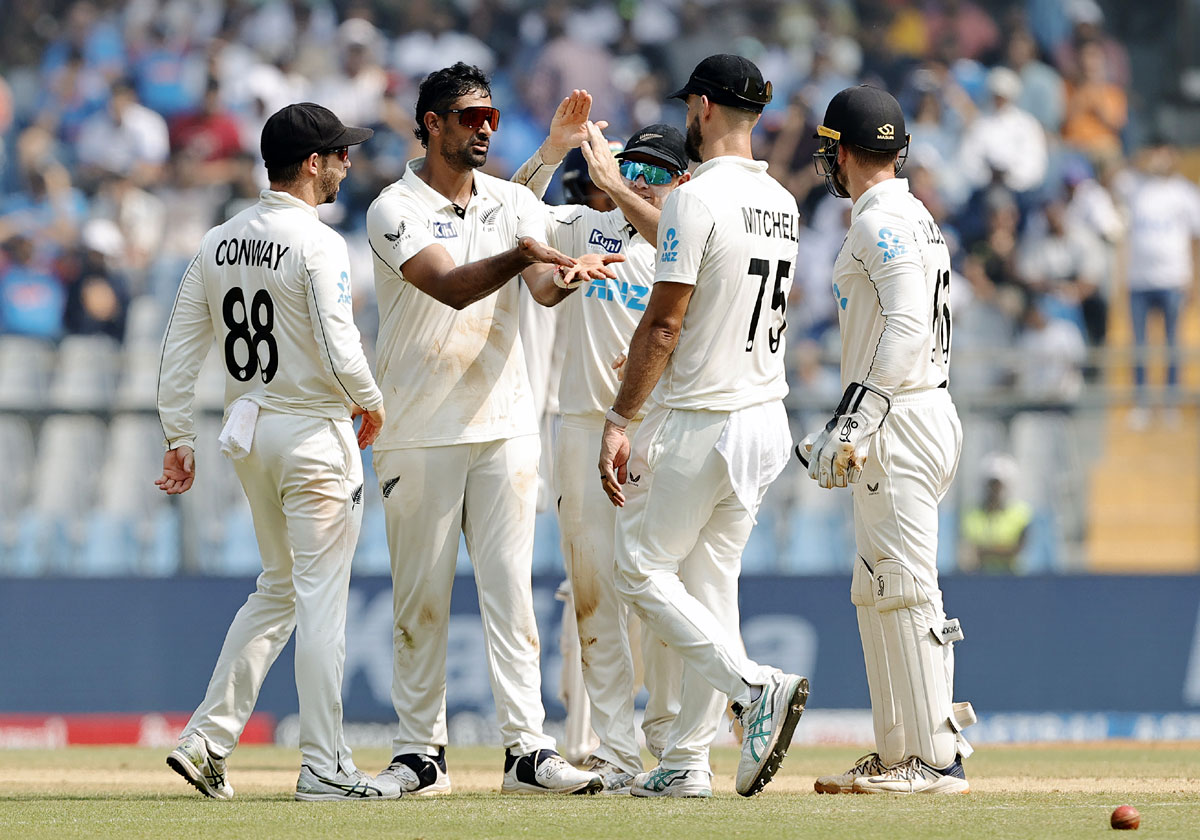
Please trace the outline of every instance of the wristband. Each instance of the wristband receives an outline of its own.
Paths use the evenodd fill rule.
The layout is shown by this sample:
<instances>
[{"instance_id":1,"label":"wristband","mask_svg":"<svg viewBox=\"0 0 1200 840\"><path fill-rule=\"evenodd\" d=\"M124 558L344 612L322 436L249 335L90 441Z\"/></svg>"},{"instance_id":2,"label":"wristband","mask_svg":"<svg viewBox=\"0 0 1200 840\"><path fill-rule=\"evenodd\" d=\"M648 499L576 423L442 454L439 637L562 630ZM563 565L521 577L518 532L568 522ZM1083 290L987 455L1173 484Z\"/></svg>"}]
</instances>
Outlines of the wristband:
<instances>
[{"instance_id":1,"label":"wristband","mask_svg":"<svg viewBox=\"0 0 1200 840\"><path fill-rule=\"evenodd\" d=\"M625 429L631 421L619 414L611 407L607 412L605 416L606 421L621 429Z\"/></svg>"}]
</instances>

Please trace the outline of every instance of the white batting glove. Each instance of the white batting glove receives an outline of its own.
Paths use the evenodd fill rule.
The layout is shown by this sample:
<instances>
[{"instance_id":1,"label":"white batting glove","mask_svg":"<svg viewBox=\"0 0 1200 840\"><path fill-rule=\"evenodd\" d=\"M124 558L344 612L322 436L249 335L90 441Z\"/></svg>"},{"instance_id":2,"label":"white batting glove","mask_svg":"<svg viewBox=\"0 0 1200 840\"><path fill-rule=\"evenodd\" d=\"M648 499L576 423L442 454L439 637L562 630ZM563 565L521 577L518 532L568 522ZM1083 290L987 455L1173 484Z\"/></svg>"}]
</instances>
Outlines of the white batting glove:
<instances>
[{"instance_id":1,"label":"white batting glove","mask_svg":"<svg viewBox=\"0 0 1200 840\"><path fill-rule=\"evenodd\" d=\"M851 383L847 388L834 416L820 433L805 439L795 452L803 464L807 458L808 473L823 488L844 487L859 480L868 455L870 439L880 428L890 408L890 399L883 393L861 383Z\"/></svg>"}]
</instances>

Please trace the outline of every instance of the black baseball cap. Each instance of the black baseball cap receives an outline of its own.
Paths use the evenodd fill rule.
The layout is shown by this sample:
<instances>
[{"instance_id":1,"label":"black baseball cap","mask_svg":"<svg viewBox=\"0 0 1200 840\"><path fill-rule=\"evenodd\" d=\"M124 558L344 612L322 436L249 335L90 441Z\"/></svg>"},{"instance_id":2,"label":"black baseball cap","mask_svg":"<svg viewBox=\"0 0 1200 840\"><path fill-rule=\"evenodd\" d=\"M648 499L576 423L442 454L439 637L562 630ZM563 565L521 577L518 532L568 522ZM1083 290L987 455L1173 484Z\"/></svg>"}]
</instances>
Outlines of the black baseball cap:
<instances>
[{"instance_id":1,"label":"black baseball cap","mask_svg":"<svg viewBox=\"0 0 1200 840\"><path fill-rule=\"evenodd\" d=\"M345 126L332 111L318 104L306 102L289 105L274 113L267 121L262 130L260 147L263 158L268 167L286 166L302 160L314 152L361 144L373 136L373 129Z\"/></svg>"},{"instance_id":2,"label":"black baseball cap","mask_svg":"<svg viewBox=\"0 0 1200 840\"><path fill-rule=\"evenodd\" d=\"M824 119L814 136L818 138L826 137L869 150L882 152L902 150L908 143L903 112L897 100L885 90L866 85L845 88L833 97L827 108Z\"/></svg>"},{"instance_id":3,"label":"black baseball cap","mask_svg":"<svg viewBox=\"0 0 1200 840\"><path fill-rule=\"evenodd\" d=\"M687 83L679 90L667 97L685 100L688 94L706 95L711 102L760 113L772 98L772 87L770 82L765 82L759 69L753 62L741 56L729 54L716 54L703 59L693 71Z\"/></svg>"},{"instance_id":4,"label":"black baseball cap","mask_svg":"<svg viewBox=\"0 0 1200 840\"><path fill-rule=\"evenodd\" d=\"M664 162L672 169L679 172L687 171L688 165L685 140L681 132L672 126L660 123L647 126L635 132L628 140L623 151L615 155L619 160L635 153L648 155Z\"/></svg>"}]
</instances>

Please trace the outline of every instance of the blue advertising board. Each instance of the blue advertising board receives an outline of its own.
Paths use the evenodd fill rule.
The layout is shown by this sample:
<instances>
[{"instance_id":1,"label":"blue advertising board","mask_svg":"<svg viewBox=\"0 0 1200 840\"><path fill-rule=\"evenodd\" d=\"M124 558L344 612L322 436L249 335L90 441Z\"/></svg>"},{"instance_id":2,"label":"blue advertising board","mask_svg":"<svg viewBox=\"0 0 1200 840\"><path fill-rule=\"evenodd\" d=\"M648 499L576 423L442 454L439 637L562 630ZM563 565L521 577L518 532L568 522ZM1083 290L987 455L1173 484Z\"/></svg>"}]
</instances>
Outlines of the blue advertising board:
<instances>
[{"instance_id":1,"label":"blue advertising board","mask_svg":"<svg viewBox=\"0 0 1200 840\"><path fill-rule=\"evenodd\" d=\"M1200 720L1200 577L953 577L943 579L948 614L961 620L966 637L956 650L956 696L974 703L984 727L1035 730L1039 720L1059 721L1046 732L1062 731L1063 720L1104 735L1138 735L1148 720ZM254 585L250 578L79 579L0 579L0 632L5 640L0 657L0 712L70 713L75 712L189 711L201 698L229 622ZM849 577L744 577L741 592L743 637L752 658L811 677L811 710L865 709L869 704L854 612L848 600ZM344 695L346 720L386 722L391 720L392 632L390 579L360 576L351 582ZM448 705L450 713L470 712L490 718L493 710L473 577L460 576L455 582L449 630ZM557 645L562 604L553 598L558 579L535 578L534 599L542 641L543 695L550 720L564 716L557 694L561 658ZM297 708L290 643L266 679L257 708L283 718Z\"/></svg>"}]
</instances>

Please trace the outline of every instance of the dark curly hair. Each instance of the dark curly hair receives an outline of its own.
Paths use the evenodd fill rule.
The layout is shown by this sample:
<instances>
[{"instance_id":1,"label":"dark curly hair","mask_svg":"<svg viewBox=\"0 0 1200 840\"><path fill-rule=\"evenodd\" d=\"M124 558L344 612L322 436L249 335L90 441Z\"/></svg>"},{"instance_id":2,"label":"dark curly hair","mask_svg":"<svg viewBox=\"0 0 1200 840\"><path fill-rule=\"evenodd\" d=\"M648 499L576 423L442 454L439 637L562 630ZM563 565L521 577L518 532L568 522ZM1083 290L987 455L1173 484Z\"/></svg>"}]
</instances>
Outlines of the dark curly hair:
<instances>
[{"instance_id":1,"label":"dark curly hair","mask_svg":"<svg viewBox=\"0 0 1200 840\"><path fill-rule=\"evenodd\" d=\"M416 123L414 133L423 147L427 147L429 136L428 130L424 124L424 115L431 111L447 111L459 97L478 91L487 96L491 95L490 80L484 72L477 67L460 61L449 67L431 73L421 82L415 109Z\"/></svg>"}]
</instances>

